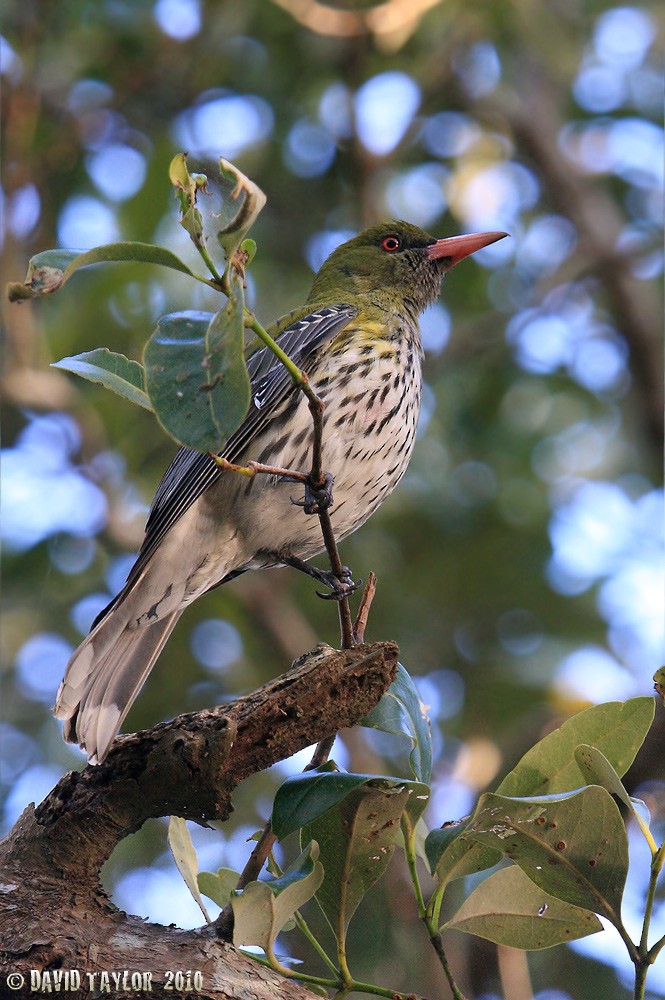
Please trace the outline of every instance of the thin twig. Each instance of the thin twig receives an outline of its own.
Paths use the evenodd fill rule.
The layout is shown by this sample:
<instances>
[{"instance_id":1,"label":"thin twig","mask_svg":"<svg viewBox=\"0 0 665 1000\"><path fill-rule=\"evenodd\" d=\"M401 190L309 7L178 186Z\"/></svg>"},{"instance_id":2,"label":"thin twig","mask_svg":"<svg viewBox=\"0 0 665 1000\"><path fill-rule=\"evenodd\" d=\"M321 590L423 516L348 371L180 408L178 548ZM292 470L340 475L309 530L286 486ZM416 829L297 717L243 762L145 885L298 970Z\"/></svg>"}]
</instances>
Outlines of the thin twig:
<instances>
[{"instance_id":1,"label":"thin twig","mask_svg":"<svg viewBox=\"0 0 665 1000\"><path fill-rule=\"evenodd\" d=\"M317 769L327 762L328 758L337 735L335 732L334 734L319 742L316 747L313 755L309 763L304 769L305 772Z\"/></svg>"},{"instance_id":2,"label":"thin twig","mask_svg":"<svg viewBox=\"0 0 665 1000\"><path fill-rule=\"evenodd\" d=\"M275 466L271 466L260 463L254 461L250 461L244 466L233 463L223 457L212 452L208 452L210 456L221 469L236 472L251 478L258 474L264 474L276 476L305 484L309 481L308 475L298 471Z\"/></svg>"},{"instance_id":3,"label":"thin twig","mask_svg":"<svg viewBox=\"0 0 665 1000\"><path fill-rule=\"evenodd\" d=\"M328 509L320 510L318 514L324 541L333 574L341 581L345 577L343 565L340 558ZM338 608L341 637L341 648L352 648L355 644L349 600L347 594L342 594L338 601Z\"/></svg>"},{"instance_id":4,"label":"thin twig","mask_svg":"<svg viewBox=\"0 0 665 1000\"><path fill-rule=\"evenodd\" d=\"M353 629L354 639L357 644L363 643L365 631L372 602L376 592L376 585L377 579L374 572L370 571L361 599Z\"/></svg>"},{"instance_id":5,"label":"thin twig","mask_svg":"<svg viewBox=\"0 0 665 1000\"><path fill-rule=\"evenodd\" d=\"M323 429L323 420L324 404L322 399L315 394L305 373L302 373L303 379L300 388L307 396L312 417L314 438L312 444L312 465L310 475L312 485L316 488L324 485L324 479L322 463Z\"/></svg>"},{"instance_id":6,"label":"thin twig","mask_svg":"<svg viewBox=\"0 0 665 1000\"><path fill-rule=\"evenodd\" d=\"M454 998L457 1000L468 1000L465 995L459 988L456 983L451 970L444 950L442 936L439 931L430 934L430 940L439 960L447 979Z\"/></svg>"}]
</instances>

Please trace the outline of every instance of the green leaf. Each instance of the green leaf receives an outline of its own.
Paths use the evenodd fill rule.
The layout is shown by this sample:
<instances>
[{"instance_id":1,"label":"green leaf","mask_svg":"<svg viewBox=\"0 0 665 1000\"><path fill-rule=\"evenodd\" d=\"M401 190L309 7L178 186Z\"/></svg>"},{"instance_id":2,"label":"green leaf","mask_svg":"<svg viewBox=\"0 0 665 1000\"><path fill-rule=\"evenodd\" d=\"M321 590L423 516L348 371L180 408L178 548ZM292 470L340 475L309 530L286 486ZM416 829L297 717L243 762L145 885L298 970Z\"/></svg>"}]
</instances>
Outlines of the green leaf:
<instances>
[{"instance_id":1,"label":"green leaf","mask_svg":"<svg viewBox=\"0 0 665 1000\"><path fill-rule=\"evenodd\" d=\"M499 851L465 840L462 836L470 822L470 816L461 821L448 823L441 829L431 830L425 842L425 851L431 873L437 877L441 889L451 881L492 867L500 861L502 855Z\"/></svg>"},{"instance_id":2,"label":"green leaf","mask_svg":"<svg viewBox=\"0 0 665 1000\"><path fill-rule=\"evenodd\" d=\"M396 839L400 831L400 818L407 807L414 786L424 794L428 793L426 786L384 778L373 778L358 785L332 808L302 828L301 840L317 839L325 876L316 898L338 941L342 944L350 920L366 892L382 875L393 853Z\"/></svg>"},{"instance_id":3,"label":"green leaf","mask_svg":"<svg viewBox=\"0 0 665 1000\"><path fill-rule=\"evenodd\" d=\"M153 409L145 390L145 373L142 365L119 353L113 352L106 348L100 348L55 362L52 366L72 372L92 382L99 384L134 403L150 411Z\"/></svg>"},{"instance_id":4,"label":"green leaf","mask_svg":"<svg viewBox=\"0 0 665 1000\"><path fill-rule=\"evenodd\" d=\"M230 278L237 291L222 310L210 319L207 314L188 312L171 314L161 318L144 351L147 390L159 421L168 433L183 445L203 451L218 451L243 420L250 402L250 383L244 358L243 341L244 332L242 295L237 278Z\"/></svg>"},{"instance_id":5,"label":"green leaf","mask_svg":"<svg viewBox=\"0 0 665 1000\"><path fill-rule=\"evenodd\" d=\"M468 898L452 919L444 925L444 929L455 929L481 937L501 945L528 950L543 949L602 931L602 925L594 913L561 901L535 885L518 866L512 865L489 876Z\"/></svg>"},{"instance_id":6,"label":"green leaf","mask_svg":"<svg viewBox=\"0 0 665 1000\"><path fill-rule=\"evenodd\" d=\"M221 867L216 874L209 872L198 872L198 887L201 892L216 903L220 908L224 908L231 898L241 874L233 869Z\"/></svg>"},{"instance_id":7,"label":"green leaf","mask_svg":"<svg viewBox=\"0 0 665 1000\"><path fill-rule=\"evenodd\" d=\"M429 783L431 777L432 757L432 745L430 724L425 705L421 702L416 688L409 674L400 662L398 664L396 678L378 703L361 724L381 731L406 737L410 740L412 748L409 759L412 772L417 781Z\"/></svg>"},{"instance_id":8,"label":"green leaf","mask_svg":"<svg viewBox=\"0 0 665 1000\"><path fill-rule=\"evenodd\" d=\"M529 878L547 892L561 900L606 916L615 926L619 926L621 901L628 867L628 849L626 831L618 809L610 794L603 788L593 785L572 793L532 798L514 798L496 794L486 794L482 796L464 836L499 850L522 868Z\"/></svg>"},{"instance_id":9,"label":"green leaf","mask_svg":"<svg viewBox=\"0 0 665 1000\"><path fill-rule=\"evenodd\" d=\"M93 264L105 262L131 262L161 265L186 274L214 287L214 283L196 274L171 251L163 247L137 242L128 241L108 244L85 251L55 249L44 251L31 258L25 283L14 282L7 285L7 294L10 301L19 301L53 293L62 287L77 270Z\"/></svg>"},{"instance_id":10,"label":"green leaf","mask_svg":"<svg viewBox=\"0 0 665 1000\"><path fill-rule=\"evenodd\" d=\"M585 776L587 783L599 785L618 797L631 812L647 841L653 854L657 853L657 847L650 830L650 814L644 802L629 795L615 770L602 752L595 747L582 744L575 749L575 757L581 771Z\"/></svg>"},{"instance_id":11,"label":"green leaf","mask_svg":"<svg viewBox=\"0 0 665 1000\"><path fill-rule=\"evenodd\" d=\"M309 843L297 859L280 878L269 881L250 882L244 890L231 898L234 916L233 943L237 946L257 946L263 949L267 954L271 954L276 936L299 908L313 896L322 883L324 875L322 866L318 859L318 848L316 843Z\"/></svg>"},{"instance_id":12,"label":"green leaf","mask_svg":"<svg viewBox=\"0 0 665 1000\"><path fill-rule=\"evenodd\" d=\"M576 760L575 751L580 744L590 744L600 749L619 776L623 775L633 761L647 734L652 723L655 709L653 697L638 697L625 702L614 702L593 706L572 717L534 746L500 784L497 792L504 795L519 796L553 794L579 788L585 780Z\"/></svg>"},{"instance_id":13,"label":"green leaf","mask_svg":"<svg viewBox=\"0 0 665 1000\"><path fill-rule=\"evenodd\" d=\"M591 707L572 717L529 750L497 788L497 794L522 797L571 791L580 787L587 781L575 757L576 748L581 744L592 744L600 748L619 775L623 775L634 759L649 730L654 715L654 700L648 697L640 697L624 702L612 702ZM452 838L449 846L439 837L439 850L434 849L439 833L432 831L429 851L436 862L436 875L443 883L492 867L499 859L497 852L477 843Z\"/></svg>"},{"instance_id":14,"label":"green leaf","mask_svg":"<svg viewBox=\"0 0 665 1000\"><path fill-rule=\"evenodd\" d=\"M425 807L430 788L423 784L393 777L348 773L339 771L332 761L321 768L296 775L286 780L276 792L271 823L273 832L280 840L318 818L336 806L359 787L378 783L378 787L407 787L412 794L415 802L422 802L422 808L414 803L408 806L417 819L419 814L415 815L418 809L422 812Z\"/></svg>"},{"instance_id":15,"label":"green leaf","mask_svg":"<svg viewBox=\"0 0 665 1000\"><path fill-rule=\"evenodd\" d=\"M190 892L200 908L207 923L212 923L198 889L198 863L195 850L185 821L182 817L170 816L167 837L169 846L179 871L183 878Z\"/></svg>"}]
</instances>

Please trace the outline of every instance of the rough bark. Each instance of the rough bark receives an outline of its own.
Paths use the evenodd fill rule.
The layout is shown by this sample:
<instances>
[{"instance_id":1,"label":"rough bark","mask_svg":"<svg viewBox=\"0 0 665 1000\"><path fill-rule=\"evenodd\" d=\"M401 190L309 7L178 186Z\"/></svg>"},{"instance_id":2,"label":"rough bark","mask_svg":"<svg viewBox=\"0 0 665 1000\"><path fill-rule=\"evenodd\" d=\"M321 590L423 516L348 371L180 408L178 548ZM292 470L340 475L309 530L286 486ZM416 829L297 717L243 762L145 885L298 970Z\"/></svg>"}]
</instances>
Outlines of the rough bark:
<instances>
[{"instance_id":1,"label":"rough bark","mask_svg":"<svg viewBox=\"0 0 665 1000\"><path fill-rule=\"evenodd\" d=\"M116 845L150 818L175 815L199 822L227 819L232 809L231 798L235 786L246 777L362 718L378 701L395 676L398 652L394 643L376 643L338 652L325 649L295 662L290 671L246 697L212 710L184 715L143 732L117 738L104 764L67 774L38 807L28 806L0 848L0 997L32 996L30 974L49 972L53 993L58 976L75 969L80 975L80 988L68 994L79 997L194 996L210 998L305 998L312 993L249 960L205 927L192 931L152 924L118 910L101 889L98 873ZM204 988L196 993L177 988L169 972L201 972ZM137 974L152 972L149 991L136 992ZM12 992L7 981L11 973L25 976L25 986ZM117 983L111 978L105 994L101 972L130 975ZM66 980L62 978L59 992L64 992Z\"/></svg>"}]
</instances>

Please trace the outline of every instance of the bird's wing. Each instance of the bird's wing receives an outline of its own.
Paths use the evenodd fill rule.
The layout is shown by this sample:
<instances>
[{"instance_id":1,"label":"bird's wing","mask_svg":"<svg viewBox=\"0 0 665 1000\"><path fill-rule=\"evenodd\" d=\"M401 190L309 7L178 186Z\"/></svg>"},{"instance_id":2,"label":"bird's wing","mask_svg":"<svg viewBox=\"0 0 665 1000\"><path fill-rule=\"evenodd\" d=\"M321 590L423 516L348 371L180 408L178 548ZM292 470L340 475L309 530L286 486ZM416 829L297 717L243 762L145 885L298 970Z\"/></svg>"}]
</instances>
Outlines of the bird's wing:
<instances>
[{"instance_id":1,"label":"bird's wing","mask_svg":"<svg viewBox=\"0 0 665 1000\"><path fill-rule=\"evenodd\" d=\"M158 485L150 510L146 526L146 535L131 577L140 571L168 530L214 481L222 472L208 454L181 447ZM250 357L247 364L252 396L249 410L243 422L228 440L221 453L228 461L235 461L255 437L264 429L279 406L296 388L286 368L268 348L264 346ZM287 327L278 339L279 345L297 366L307 371L308 363L317 349L330 342L357 314L357 308L347 305L320 307Z\"/></svg>"}]
</instances>

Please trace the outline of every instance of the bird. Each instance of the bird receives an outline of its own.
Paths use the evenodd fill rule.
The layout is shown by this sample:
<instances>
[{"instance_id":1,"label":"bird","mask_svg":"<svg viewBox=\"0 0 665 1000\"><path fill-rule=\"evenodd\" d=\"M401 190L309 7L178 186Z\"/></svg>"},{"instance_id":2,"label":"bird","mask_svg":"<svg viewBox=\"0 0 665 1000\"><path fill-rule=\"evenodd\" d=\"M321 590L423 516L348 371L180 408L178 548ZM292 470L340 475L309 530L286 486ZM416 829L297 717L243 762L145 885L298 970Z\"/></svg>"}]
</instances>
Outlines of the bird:
<instances>
[{"instance_id":1,"label":"bird","mask_svg":"<svg viewBox=\"0 0 665 1000\"><path fill-rule=\"evenodd\" d=\"M330 520L337 542L359 528L392 492L406 470L414 447L421 400L423 354L418 316L437 299L444 274L467 256L505 237L507 233L493 232L438 238L403 220L374 224L335 249L320 267L304 305L273 323L267 330L305 375L323 404L322 465L334 483ZM307 562L325 550L318 517L308 517L292 501L293 481L279 475L243 476L217 462L212 454L181 447L162 478L149 511L144 539L124 586L93 622L90 632L69 659L53 712L63 723L63 737L87 752L90 764L101 763L184 609L200 596L250 570L293 565L330 584L330 577ZM248 357L251 399L247 416L218 452L227 462L243 465L251 461L282 469L304 470L311 460L313 424L307 400L273 352L265 346Z\"/></svg>"}]
</instances>

